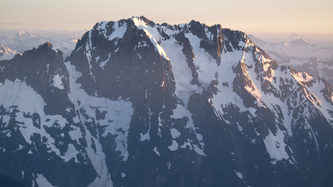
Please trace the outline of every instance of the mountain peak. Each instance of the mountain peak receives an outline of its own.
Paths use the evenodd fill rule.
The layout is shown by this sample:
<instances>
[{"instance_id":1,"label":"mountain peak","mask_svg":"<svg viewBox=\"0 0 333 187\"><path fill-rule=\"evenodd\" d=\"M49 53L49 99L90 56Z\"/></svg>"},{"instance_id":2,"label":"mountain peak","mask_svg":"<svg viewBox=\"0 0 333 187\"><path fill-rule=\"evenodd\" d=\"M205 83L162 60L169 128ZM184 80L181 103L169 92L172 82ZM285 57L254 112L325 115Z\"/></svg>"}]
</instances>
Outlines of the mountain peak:
<instances>
[{"instance_id":1,"label":"mountain peak","mask_svg":"<svg viewBox=\"0 0 333 187\"><path fill-rule=\"evenodd\" d=\"M20 31L18 32L17 32L15 36L19 38L32 38L30 37L34 38L39 37L37 35L31 32L24 31Z\"/></svg>"},{"instance_id":2,"label":"mountain peak","mask_svg":"<svg viewBox=\"0 0 333 187\"><path fill-rule=\"evenodd\" d=\"M306 40L305 36L299 34L292 32L294 33L292 33L286 38L286 42L289 42L297 40L303 40L307 41L307 38Z\"/></svg>"},{"instance_id":3,"label":"mountain peak","mask_svg":"<svg viewBox=\"0 0 333 187\"><path fill-rule=\"evenodd\" d=\"M53 48L52 43L48 41L49 42L46 42L42 45L39 47L47 49L52 48Z\"/></svg>"},{"instance_id":4,"label":"mountain peak","mask_svg":"<svg viewBox=\"0 0 333 187\"><path fill-rule=\"evenodd\" d=\"M300 47L305 46L305 47L310 45L312 45L308 42L309 41L304 38L300 38L302 39L298 39L290 41L291 46L294 47Z\"/></svg>"},{"instance_id":5,"label":"mountain peak","mask_svg":"<svg viewBox=\"0 0 333 187\"><path fill-rule=\"evenodd\" d=\"M31 59L39 59L40 62L46 63L54 61L54 59L58 59L55 61L60 62L58 61L63 61L63 53L59 49L55 49L52 45L51 42L45 42L45 43L41 45L36 48L31 49L26 51L20 55L15 55L14 59L15 59L18 61L25 59L24 61L29 61L29 63L36 63L37 61L35 62L31 62Z\"/></svg>"},{"instance_id":6,"label":"mountain peak","mask_svg":"<svg viewBox=\"0 0 333 187\"><path fill-rule=\"evenodd\" d=\"M8 53L12 53L10 52L14 51L9 48L4 46L5 45L0 44L0 53L4 54Z\"/></svg>"},{"instance_id":7,"label":"mountain peak","mask_svg":"<svg viewBox=\"0 0 333 187\"><path fill-rule=\"evenodd\" d=\"M155 27L155 23L147 18L143 16L137 17L139 16L133 16L131 19L136 26L142 25L146 25L151 27ZM141 22L143 23L140 23Z\"/></svg>"},{"instance_id":8,"label":"mountain peak","mask_svg":"<svg viewBox=\"0 0 333 187\"><path fill-rule=\"evenodd\" d=\"M151 26L155 26L155 23L149 19L144 16L139 16L141 17L135 17L138 19L144 21L147 25Z\"/></svg>"},{"instance_id":9,"label":"mountain peak","mask_svg":"<svg viewBox=\"0 0 333 187\"><path fill-rule=\"evenodd\" d=\"M1 44L0 47L0 60L7 60L12 59L16 54L20 54L15 50L13 50Z\"/></svg>"},{"instance_id":10,"label":"mountain peak","mask_svg":"<svg viewBox=\"0 0 333 187\"><path fill-rule=\"evenodd\" d=\"M51 42L45 42L45 43L37 47L36 51L36 55L39 55L47 57L48 56L52 54L52 56L56 54L58 55L61 54L62 56L62 51L58 50L60 49L55 49L52 44Z\"/></svg>"}]
</instances>

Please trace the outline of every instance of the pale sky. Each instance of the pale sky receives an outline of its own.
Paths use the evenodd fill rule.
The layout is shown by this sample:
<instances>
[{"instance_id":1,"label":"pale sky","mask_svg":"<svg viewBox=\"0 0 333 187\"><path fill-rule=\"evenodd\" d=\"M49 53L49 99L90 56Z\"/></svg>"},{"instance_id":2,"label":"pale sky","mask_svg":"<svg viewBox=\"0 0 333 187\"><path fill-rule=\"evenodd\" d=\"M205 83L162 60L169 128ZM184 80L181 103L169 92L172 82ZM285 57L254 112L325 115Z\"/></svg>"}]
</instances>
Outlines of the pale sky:
<instances>
[{"instance_id":1,"label":"pale sky","mask_svg":"<svg viewBox=\"0 0 333 187\"><path fill-rule=\"evenodd\" d=\"M0 0L0 30L80 30L91 29L97 21L116 21L120 19L127 19L133 16L144 16L156 23L161 23L166 22L172 24L187 23L192 20L196 20L208 24L206 25L220 24L225 28L230 28L234 30L240 30L246 32L295 33L333 33L333 0L223 0L117 0Z\"/></svg>"}]
</instances>

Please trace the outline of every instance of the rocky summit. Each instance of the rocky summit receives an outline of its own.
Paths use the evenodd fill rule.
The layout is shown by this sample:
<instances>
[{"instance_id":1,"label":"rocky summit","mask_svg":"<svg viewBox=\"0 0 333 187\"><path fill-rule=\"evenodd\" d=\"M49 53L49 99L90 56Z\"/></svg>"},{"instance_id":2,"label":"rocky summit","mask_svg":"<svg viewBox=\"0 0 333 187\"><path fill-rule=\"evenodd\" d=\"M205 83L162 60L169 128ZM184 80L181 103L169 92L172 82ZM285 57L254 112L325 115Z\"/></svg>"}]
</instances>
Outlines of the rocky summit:
<instances>
[{"instance_id":1,"label":"rocky summit","mask_svg":"<svg viewBox=\"0 0 333 187\"><path fill-rule=\"evenodd\" d=\"M180 25L158 24L141 16L124 20L98 23L79 40L68 58L63 59L63 53L49 43L17 55L11 60L0 61L0 171L2 184L12 182L28 186L128 186L171 186L242 186L246 187L289 186L333 186L333 89L325 80L278 64L252 42L245 33L224 28L220 25L209 26L196 21Z\"/></svg>"}]
</instances>

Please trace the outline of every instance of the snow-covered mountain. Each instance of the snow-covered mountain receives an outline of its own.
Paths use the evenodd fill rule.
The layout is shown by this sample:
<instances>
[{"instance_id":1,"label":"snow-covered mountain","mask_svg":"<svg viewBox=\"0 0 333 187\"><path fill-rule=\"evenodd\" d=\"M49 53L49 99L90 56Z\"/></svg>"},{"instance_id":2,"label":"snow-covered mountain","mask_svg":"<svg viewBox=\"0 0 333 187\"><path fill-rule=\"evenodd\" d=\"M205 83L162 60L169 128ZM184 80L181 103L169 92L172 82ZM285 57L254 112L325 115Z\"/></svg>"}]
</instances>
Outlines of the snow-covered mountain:
<instances>
[{"instance_id":1,"label":"snow-covered mountain","mask_svg":"<svg viewBox=\"0 0 333 187\"><path fill-rule=\"evenodd\" d=\"M241 32L223 28L219 25L210 26L194 21L182 25L157 24L143 17L135 17L125 20L98 23L80 39L69 57L64 60L62 52L54 48L51 43L46 43L36 49L29 50L11 60L0 62L0 166L0 173L30 186L240 186L332 186L333 167L333 89L325 80L297 71L290 67L280 66L252 42L247 35Z\"/></svg>"},{"instance_id":2,"label":"snow-covered mountain","mask_svg":"<svg viewBox=\"0 0 333 187\"><path fill-rule=\"evenodd\" d=\"M0 43L3 44L3 45L22 53L27 50L34 48L32 47L37 47L42 44L48 41L48 39L41 36L37 34L31 32L19 31L13 35L4 37L0 40Z\"/></svg>"},{"instance_id":3,"label":"snow-covered mountain","mask_svg":"<svg viewBox=\"0 0 333 187\"><path fill-rule=\"evenodd\" d=\"M7 60L11 59L17 54L18 54L20 53L16 51L4 46L5 45L0 44L0 60Z\"/></svg>"},{"instance_id":4,"label":"snow-covered mountain","mask_svg":"<svg viewBox=\"0 0 333 187\"><path fill-rule=\"evenodd\" d=\"M79 31L37 31L33 32L23 31L19 31L15 32L6 33L2 34L0 38L0 44L1 44L19 52L22 53L27 50L38 47L46 42L51 42L56 48L61 50L66 58L74 48L78 39L81 37L78 34L82 33Z\"/></svg>"},{"instance_id":5,"label":"snow-covered mountain","mask_svg":"<svg viewBox=\"0 0 333 187\"><path fill-rule=\"evenodd\" d=\"M333 86L333 43L321 43L313 44L309 42L306 38L293 33L290 37L287 38L285 42L276 43L268 42L262 40L251 35L250 39L256 43L256 45L263 49L272 59L276 60L279 64L293 67L299 71L304 71L313 75L321 77L328 81Z\"/></svg>"}]
</instances>

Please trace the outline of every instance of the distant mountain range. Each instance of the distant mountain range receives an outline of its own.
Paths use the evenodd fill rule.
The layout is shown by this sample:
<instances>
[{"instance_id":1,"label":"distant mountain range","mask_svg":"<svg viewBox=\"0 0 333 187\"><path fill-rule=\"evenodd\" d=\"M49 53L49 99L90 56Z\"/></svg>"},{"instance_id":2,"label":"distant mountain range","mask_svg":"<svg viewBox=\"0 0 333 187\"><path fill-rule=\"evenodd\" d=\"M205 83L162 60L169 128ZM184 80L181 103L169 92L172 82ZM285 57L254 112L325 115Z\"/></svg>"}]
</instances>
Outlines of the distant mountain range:
<instances>
[{"instance_id":1,"label":"distant mountain range","mask_svg":"<svg viewBox=\"0 0 333 187\"><path fill-rule=\"evenodd\" d=\"M321 77L325 79L333 86L333 43L321 43L315 44L311 43L305 38L294 33L284 41L276 43L264 41L251 35L249 37L261 48L267 52L271 58L275 60L280 64L294 67L297 71L303 71L311 74L312 75Z\"/></svg>"},{"instance_id":2,"label":"distant mountain range","mask_svg":"<svg viewBox=\"0 0 333 187\"><path fill-rule=\"evenodd\" d=\"M38 31L34 32L20 31L14 31L4 34L0 34L0 44L6 48L10 49L17 52L22 53L27 50L34 48L36 48L40 45L46 42L52 42L54 46L62 51L65 57L69 56L70 53L74 48L77 41L80 37L84 31L57 31L59 32L51 31ZM0 56L0 60L8 59L8 57Z\"/></svg>"},{"instance_id":3,"label":"distant mountain range","mask_svg":"<svg viewBox=\"0 0 333 187\"><path fill-rule=\"evenodd\" d=\"M99 22L79 39L68 57L64 59L64 53L49 42L24 52L10 60L0 60L0 184L16 183L31 186L167 186L238 186L242 187L291 186L333 186L333 89L325 80L277 63L243 32L225 29L220 25L209 26L196 21L180 25L158 24L144 17L134 17L117 21ZM298 41L297 45L307 45L305 41Z\"/></svg>"}]
</instances>

